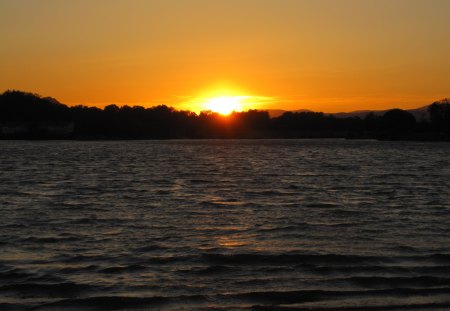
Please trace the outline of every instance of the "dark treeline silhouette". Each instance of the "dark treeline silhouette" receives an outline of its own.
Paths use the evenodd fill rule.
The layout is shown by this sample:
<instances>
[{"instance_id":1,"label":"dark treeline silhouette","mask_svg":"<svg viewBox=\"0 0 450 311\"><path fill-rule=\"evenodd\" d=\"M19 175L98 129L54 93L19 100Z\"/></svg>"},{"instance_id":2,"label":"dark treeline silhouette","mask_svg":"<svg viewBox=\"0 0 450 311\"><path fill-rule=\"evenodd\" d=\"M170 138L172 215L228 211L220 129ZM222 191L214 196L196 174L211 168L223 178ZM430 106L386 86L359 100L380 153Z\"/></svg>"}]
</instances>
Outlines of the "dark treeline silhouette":
<instances>
[{"instance_id":1,"label":"dark treeline silhouette","mask_svg":"<svg viewBox=\"0 0 450 311\"><path fill-rule=\"evenodd\" d=\"M183 138L353 138L369 138L395 140L450 140L450 101L446 99L431 104L428 108L428 118L418 121L410 112L399 109L392 109L380 116L370 113L363 118L357 117L339 118L319 112L288 112L272 119L267 111L251 110L244 112L235 112L226 117L214 112L202 112L198 115L188 111L179 111L163 105L150 108L110 105L102 109L95 107L79 106L69 107L50 97L42 97L36 94L14 91L7 91L0 95L0 138L7 139L156 139Z\"/></svg>"}]
</instances>

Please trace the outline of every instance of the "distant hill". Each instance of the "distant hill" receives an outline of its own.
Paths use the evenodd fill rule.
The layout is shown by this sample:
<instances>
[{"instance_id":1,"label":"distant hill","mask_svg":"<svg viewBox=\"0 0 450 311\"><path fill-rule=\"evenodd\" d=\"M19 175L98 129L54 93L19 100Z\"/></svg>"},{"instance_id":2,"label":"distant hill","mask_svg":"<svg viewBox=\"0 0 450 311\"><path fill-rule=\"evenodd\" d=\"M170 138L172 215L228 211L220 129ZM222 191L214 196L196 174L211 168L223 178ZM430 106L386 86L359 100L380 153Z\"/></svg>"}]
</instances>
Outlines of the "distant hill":
<instances>
[{"instance_id":1,"label":"distant hill","mask_svg":"<svg viewBox=\"0 0 450 311\"><path fill-rule=\"evenodd\" d=\"M428 111L429 105L419 108L408 110L407 111L414 115L417 121L428 120L429 120L430 116Z\"/></svg>"},{"instance_id":2,"label":"distant hill","mask_svg":"<svg viewBox=\"0 0 450 311\"><path fill-rule=\"evenodd\" d=\"M343 118L356 117L365 118L368 114L372 113L376 116L381 116L391 109L387 109L385 110L360 110L349 112L330 113L326 115L331 115L337 118ZM428 120L429 116L428 109L429 105L423 107L407 110L410 113L415 117L417 121ZM273 109L269 109L268 112L271 118L275 118L280 116L289 110ZM310 110L302 109L300 110L295 110L290 112L313 112Z\"/></svg>"},{"instance_id":3,"label":"distant hill","mask_svg":"<svg viewBox=\"0 0 450 311\"><path fill-rule=\"evenodd\" d=\"M275 118L280 116L286 112L287 112L286 110L276 109L267 109L269 110L265 110L270 114L268 115L272 118Z\"/></svg>"},{"instance_id":4,"label":"distant hill","mask_svg":"<svg viewBox=\"0 0 450 311\"><path fill-rule=\"evenodd\" d=\"M307 109L303 109L291 111L278 109L269 109L267 110L266 110L271 118L275 118L280 116L287 112L298 112L296 113L305 112L314 112L312 111Z\"/></svg>"},{"instance_id":5,"label":"distant hill","mask_svg":"<svg viewBox=\"0 0 450 311\"><path fill-rule=\"evenodd\" d=\"M358 117L363 118L367 116L368 114L372 113L376 116L381 116L391 109L387 109L385 110L361 110L350 112L333 113L329 114L339 118ZM428 110L429 105L422 107L408 110L404 110L410 113L415 117L417 121L427 120L429 119Z\"/></svg>"}]
</instances>

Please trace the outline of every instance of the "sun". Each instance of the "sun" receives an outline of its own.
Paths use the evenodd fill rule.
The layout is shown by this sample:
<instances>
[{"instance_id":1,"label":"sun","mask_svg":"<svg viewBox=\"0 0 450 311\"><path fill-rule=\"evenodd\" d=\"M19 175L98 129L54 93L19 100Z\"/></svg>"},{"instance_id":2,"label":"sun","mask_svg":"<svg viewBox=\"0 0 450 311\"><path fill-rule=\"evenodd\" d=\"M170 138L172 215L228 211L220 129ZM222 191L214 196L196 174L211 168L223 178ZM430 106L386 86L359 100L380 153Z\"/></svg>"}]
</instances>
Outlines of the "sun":
<instances>
[{"instance_id":1,"label":"sun","mask_svg":"<svg viewBox=\"0 0 450 311\"><path fill-rule=\"evenodd\" d=\"M257 95L244 89L238 88L228 83L222 83L206 89L205 90L194 95L190 95L178 96L181 98L185 97L185 100L178 103L176 108L184 110L191 111L199 115L203 112L213 112L223 116L227 116L234 112L241 112L254 109L263 109L267 107L267 105L273 102L275 98L266 96Z\"/></svg>"},{"instance_id":2,"label":"sun","mask_svg":"<svg viewBox=\"0 0 450 311\"><path fill-rule=\"evenodd\" d=\"M228 115L235 111L241 111L243 108L242 100L244 99L244 96L218 96L220 97L215 97L207 99L204 104L204 107L208 110L224 115Z\"/></svg>"}]
</instances>

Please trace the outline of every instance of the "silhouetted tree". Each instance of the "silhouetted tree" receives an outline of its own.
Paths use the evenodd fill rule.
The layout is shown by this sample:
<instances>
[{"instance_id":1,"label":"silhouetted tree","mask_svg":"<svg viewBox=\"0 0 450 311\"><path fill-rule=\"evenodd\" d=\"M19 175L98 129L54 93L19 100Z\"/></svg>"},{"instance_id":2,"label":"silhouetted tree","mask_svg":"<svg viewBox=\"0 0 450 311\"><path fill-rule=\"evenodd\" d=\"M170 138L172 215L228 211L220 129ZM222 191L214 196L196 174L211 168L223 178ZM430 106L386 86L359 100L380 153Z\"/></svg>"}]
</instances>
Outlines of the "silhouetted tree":
<instances>
[{"instance_id":1,"label":"silhouetted tree","mask_svg":"<svg viewBox=\"0 0 450 311\"><path fill-rule=\"evenodd\" d=\"M20 122L28 121L26 122L41 121L64 121L69 118L68 111L68 107L58 102L54 99L49 97L43 99L39 94L29 93L13 90L9 90L0 95L0 121L16 121Z\"/></svg>"},{"instance_id":2,"label":"silhouetted tree","mask_svg":"<svg viewBox=\"0 0 450 311\"><path fill-rule=\"evenodd\" d=\"M414 129L416 125L416 121L414 116L410 113L401 109L391 109L384 114L381 118L381 121L384 128L391 131L394 130L406 131Z\"/></svg>"},{"instance_id":3,"label":"silhouetted tree","mask_svg":"<svg viewBox=\"0 0 450 311\"><path fill-rule=\"evenodd\" d=\"M437 130L442 131L449 133L450 131L450 102L447 98L440 101L435 102L428 107L428 110L432 127Z\"/></svg>"},{"instance_id":4,"label":"silhouetted tree","mask_svg":"<svg viewBox=\"0 0 450 311\"><path fill-rule=\"evenodd\" d=\"M412 114L400 109L389 110L382 116L377 116L372 113L363 118L357 117L338 118L318 112L288 112L271 119L267 111L250 110L245 112L235 112L228 116L209 111L203 111L199 115L188 111L179 111L163 105L147 108L139 106L126 106L108 105L102 109L78 105L69 108L52 98L13 90L0 94L0 137L13 138L60 138L54 131L72 129L71 137L87 139L92 138L123 138L128 139L143 138L147 139L158 138L282 138L309 137L333 137L402 139L450 140L450 104L447 99L431 104L428 109L431 121L422 121L418 124Z\"/></svg>"}]
</instances>

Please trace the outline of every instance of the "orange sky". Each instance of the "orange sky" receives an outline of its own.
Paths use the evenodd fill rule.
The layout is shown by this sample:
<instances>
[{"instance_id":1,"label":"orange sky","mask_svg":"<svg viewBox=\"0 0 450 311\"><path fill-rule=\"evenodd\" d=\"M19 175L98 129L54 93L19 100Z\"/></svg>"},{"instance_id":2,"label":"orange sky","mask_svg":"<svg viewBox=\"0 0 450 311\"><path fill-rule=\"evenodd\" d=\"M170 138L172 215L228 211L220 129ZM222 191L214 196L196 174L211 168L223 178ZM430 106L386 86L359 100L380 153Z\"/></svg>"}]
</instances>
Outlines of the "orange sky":
<instances>
[{"instance_id":1,"label":"orange sky","mask_svg":"<svg viewBox=\"0 0 450 311\"><path fill-rule=\"evenodd\" d=\"M199 110L206 98L216 96L250 96L246 104L249 108L294 110L305 109L329 112L374 109L419 107L450 95L450 34L449 27L450 1L443 0L213 0L12 0L0 0L0 90L17 89L54 97L66 104L104 105L109 103L151 106L163 103L181 109Z\"/></svg>"}]
</instances>

